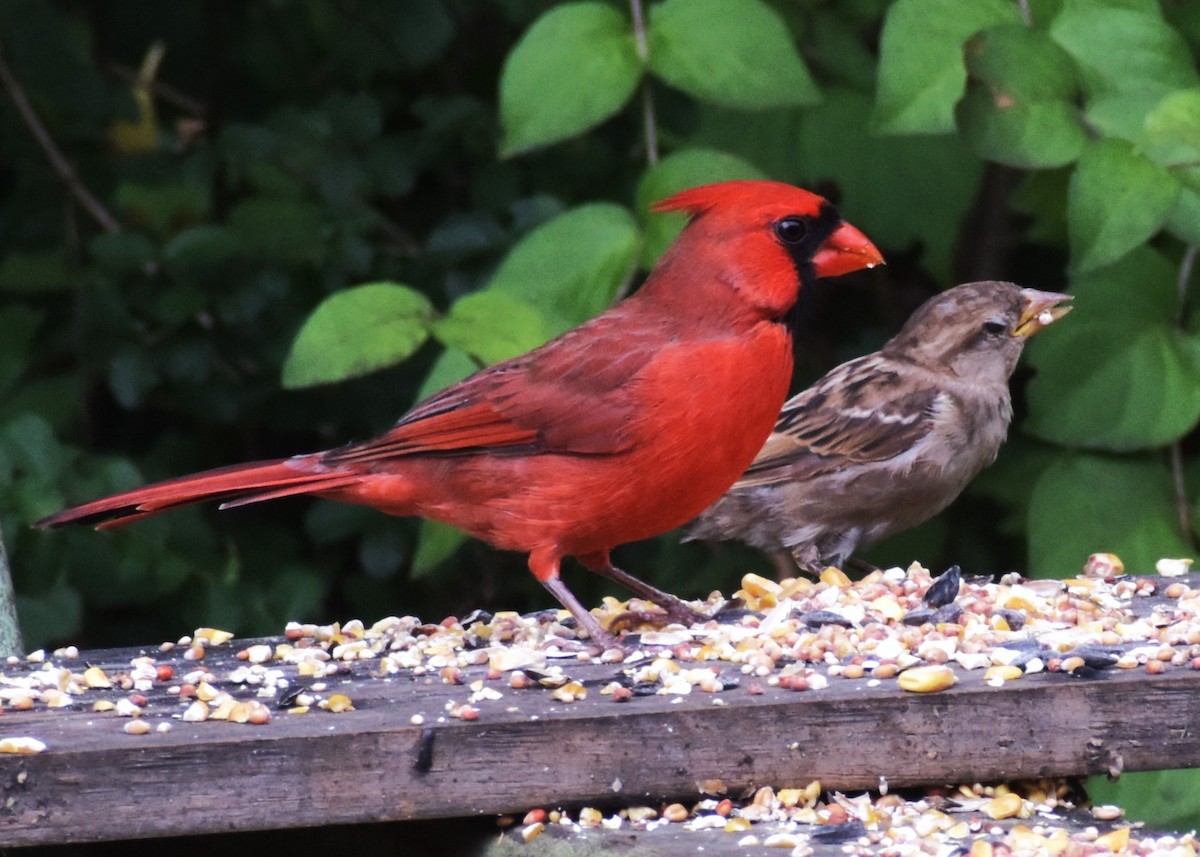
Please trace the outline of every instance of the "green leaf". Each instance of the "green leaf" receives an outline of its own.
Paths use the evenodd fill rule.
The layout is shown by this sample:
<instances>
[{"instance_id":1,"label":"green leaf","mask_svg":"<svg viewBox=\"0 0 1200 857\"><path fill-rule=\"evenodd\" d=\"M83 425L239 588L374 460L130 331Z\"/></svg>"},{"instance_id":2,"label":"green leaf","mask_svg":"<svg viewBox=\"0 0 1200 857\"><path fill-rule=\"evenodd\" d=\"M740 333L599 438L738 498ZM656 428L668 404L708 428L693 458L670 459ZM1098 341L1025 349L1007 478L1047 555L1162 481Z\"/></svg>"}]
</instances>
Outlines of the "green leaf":
<instances>
[{"instance_id":1,"label":"green leaf","mask_svg":"<svg viewBox=\"0 0 1200 857\"><path fill-rule=\"evenodd\" d=\"M29 363L32 352L31 345L34 341L35 334L45 318L46 313L28 306L14 303L0 308L0 331L4 332L0 339L0 395L4 394L21 376Z\"/></svg>"},{"instance_id":2,"label":"green leaf","mask_svg":"<svg viewBox=\"0 0 1200 857\"><path fill-rule=\"evenodd\" d=\"M488 285L488 291L504 292L539 310L546 323L545 335L553 336L592 317L608 307L622 282L632 273L638 250L638 228L628 209L613 204L595 203L570 210L537 227L518 242L503 261Z\"/></svg>"},{"instance_id":3,"label":"green leaf","mask_svg":"<svg viewBox=\"0 0 1200 857\"><path fill-rule=\"evenodd\" d=\"M211 206L210 192L206 185L196 182L179 182L157 185L130 183L119 185L115 194L116 205L126 222L161 236L169 235L183 225L203 221L209 214Z\"/></svg>"},{"instance_id":4,"label":"green leaf","mask_svg":"<svg viewBox=\"0 0 1200 857\"><path fill-rule=\"evenodd\" d=\"M1134 143L1140 142L1144 135L1144 124L1149 111L1156 101L1156 93L1140 91L1106 91L1090 96L1084 110L1084 122L1092 129L1094 136L1119 138Z\"/></svg>"},{"instance_id":5,"label":"green leaf","mask_svg":"<svg viewBox=\"0 0 1200 857\"><path fill-rule=\"evenodd\" d=\"M419 526L418 546L413 558L410 575L413 580L429 575L442 562L453 554L469 537L466 533L452 526L428 519L422 519Z\"/></svg>"},{"instance_id":6,"label":"green leaf","mask_svg":"<svg viewBox=\"0 0 1200 857\"><path fill-rule=\"evenodd\" d=\"M610 118L629 100L643 73L628 20L613 7L599 2L575 2L554 7L539 17L523 35L506 58L500 81L500 112L504 133L501 153L504 157L572 137Z\"/></svg>"},{"instance_id":7,"label":"green leaf","mask_svg":"<svg viewBox=\"0 0 1200 857\"><path fill-rule=\"evenodd\" d=\"M987 29L968 41L965 48L965 64L971 79L985 84L996 92L1017 101L1071 100L1078 94L1078 80L1071 57L1042 31L1031 29L1019 23L1003 23Z\"/></svg>"},{"instance_id":8,"label":"green leaf","mask_svg":"<svg viewBox=\"0 0 1200 857\"><path fill-rule=\"evenodd\" d=\"M134 410L141 406L147 393L160 381L159 368L148 351L125 347L120 350L110 362L108 376L109 386L117 402L127 409Z\"/></svg>"},{"instance_id":9,"label":"green leaf","mask_svg":"<svg viewBox=\"0 0 1200 857\"><path fill-rule=\"evenodd\" d=\"M1142 149L1150 159L1161 165L1167 166L1185 164L1194 165L1200 162L1200 89L1187 89L1170 93L1157 103L1145 117Z\"/></svg>"},{"instance_id":10,"label":"green leaf","mask_svg":"<svg viewBox=\"0 0 1200 857\"><path fill-rule=\"evenodd\" d=\"M427 339L433 316L433 307L423 294L403 284L380 282L355 287L335 294L324 300L307 319L295 339L283 367L283 387L294 388L332 382L362 375L401 362L413 354Z\"/></svg>"},{"instance_id":11,"label":"green leaf","mask_svg":"<svg viewBox=\"0 0 1200 857\"><path fill-rule=\"evenodd\" d=\"M683 214L665 214L649 217L651 204L686 188L709 183L737 179L763 179L767 177L761 170L742 158L712 149L688 149L673 153L648 169L638 183L635 208L647 224L641 255L641 265L649 269L687 223Z\"/></svg>"},{"instance_id":12,"label":"green leaf","mask_svg":"<svg viewBox=\"0 0 1200 857\"><path fill-rule=\"evenodd\" d=\"M1081 73L1085 89L1091 95L1114 91L1156 93L1195 86L1200 83L1193 60L1184 39L1163 19L1158 2L1119 0L1068 0L1049 28L1050 34L1074 59Z\"/></svg>"},{"instance_id":13,"label":"green leaf","mask_svg":"<svg viewBox=\"0 0 1200 857\"><path fill-rule=\"evenodd\" d=\"M1025 230L1025 239L1033 243L1066 247L1068 240L1066 210L1069 185L1073 169L1059 169L1028 172L1024 175L1011 199L1012 210L1028 218L1029 223Z\"/></svg>"},{"instance_id":14,"label":"green leaf","mask_svg":"<svg viewBox=\"0 0 1200 857\"><path fill-rule=\"evenodd\" d=\"M963 139L981 158L1014 167L1032 169L1063 166L1077 160L1087 141L1087 134L1079 122L1076 108L1066 102L1005 103L983 87L970 91L956 109L956 117Z\"/></svg>"},{"instance_id":15,"label":"green leaf","mask_svg":"<svg viewBox=\"0 0 1200 857\"><path fill-rule=\"evenodd\" d=\"M1096 141L1084 151L1072 177L1068 197L1068 220L1073 271L1085 272L1114 262L1158 232L1173 209L1180 185L1169 172L1134 150L1133 145L1121 140L1109 139Z\"/></svg>"},{"instance_id":16,"label":"green leaf","mask_svg":"<svg viewBox=\"0 0 1200 857\"><path fill-rule=\"evenodd\" d=\"M1061 578L1076 575L1092 552L1112 552L1121 557L1128 572L1134 574L1152 574L1157 558L1191 556L1191 549L1179 533L1170 476L1165 467L1153 458L1111 457L1089 454L1074 454L1057 457L1042 473L1033 488L1028 517L1030 568L1037 577Z\"/></svg>"},{"instance_id":17,"label":"green leaf","mask_svg":"<svg viewBox=\"0 0 1200 857\"><path fill-rule=\"evenodd\" d=\"M462 350L447 347L439 354L417 393L415 401L419 403L433 394L469 376L480 368L478 363Z\"/></svg>"},{"instance_id":18,"label":"green leaf","mask_svg":"<svg viewBox=\"0 0 1200 857\"><path fill-rule=\"evenodd\" d=\"M1171 830L1182 831L1200 827L1200 769L1123 773L1115 782L1106 776L1094 776L1085 781L1086 792L1093 805L1114 804L1125 810L1123 819L1132 822L1143 822L1148 829L1163 831Z\"/></svg>"},{"instance_id":19,"label":"green leaf","mask_svg":"<svg viewBox=\"0 0 1200 857\"><path fill-rule=\"evenodd\" d=\"M1200 246L1200 192L1190 187L1186 186L1182 188L1174 208L1168 217L1165 227L1170 233L1186 243Z\"/></svg>"},{"instance_id":20,"label":"green leaf","mask_svg":"<svg viewBox=\"0 0 1200 857\"><path fill-rule=\"evenodd\" d=\"M100 233L89 244L90 254L102 269L117 273L143 271L156 260L158 249L154 243L144 235L134 232Z\"/></svg>"},{"instance_id":21,"label":"green leaf","mask_svg":"<svg viewBox=\"0 0 1200 857\"><path fill-rule=\"evenodd\" d=\"M69 465L69 456L57 439L50 424L39 415L24 413L0 426L0 452L15 469L19 479L14 480L14 487L19 484L27 486L52 484L57 482ZM30 517L31 521L38 518Z\"/></svg>"},{"instance_id":22,"label":"green leaf","mask_svg":"<svg viewBox=\"0 0 1200 857\"><path fill-rule=\"evenodd\" d=\"M378 579L393 578L407 557L408 551L408 541L396 526L385 526L372 529L363 536L358 549L359 560L366 574L370 577Z\"/></svg>"},{"instance_id":23,"label":"green leaf","mask_svg":"<svg viewBox=\"0 0 1200 857\"><path fill-rule=\"evenodd\" d=\"M1154 449L1188 434L1200 419L1200 339L1177 329L1174 318L1177 300L1174 267L1154 251L1140 248L1112 266L1072 280L1072 290L1076 297L1073 313L1031 342L1028 357L1038 373L1027 389L1029 413L1022 428L1040 437L1067 446L1112 450Z\"/></svg>"},{"instance_id":24,"label":"green leaf","mask_svg":"<svg viewBox=\"0 0 1200 857\"><path fill-rule=\"evenodd\" d=\"M61 578L54 586L35 595L21 594L17 596L17 609L24 645L31 650L43 647L54 642L70 639L80 632L82 625L83 605L80 593Z\"/></svg>"},{"instance_id":25,"label":"green leaf","mask_svg":"<svg viewBox=\"0 0 1200 857\"><path fill-rule=\"evenodd\" d=\"M60 249L41 252L7 252L0 264L0 291L13 292L43 292L60 291L69 289L75 277L68 268L64 251Z\"/></svg>"},{"instance_id":26,"label":"green leaf","mask_svg":"<svg viewBox=\"0 0 1200 857\"><path fill-rule=\"evenodd\" d=\"M188 268L203 269L217 266L238 255L243 248L236 233L227 227L215 224L203 224L181 231L163 247L163 257L166 262Z\"/></svg>"},{"instance_id":27,"label":"green leaf","mask_svg":"<svg viewBox=\"0 0 1200 857\"><path fill-rule=\"evenodd\" d=\"M434 323L433 332L439 341L448 346L462 350L487 364L498 362L523 353L544 343L551 336L544 314L536 307L507 292L495 289L486 289L461 298L455 303L448 314Z\"/></svg>"},{"instance_id":28,"label":"green leaf","mask_svg":"<svg viewBox=\"0 0 1200 857\"><path fill-rule=\"evenodd\" d=\"M238 203L229 213L228 226L249 255L263 261L284 264L316 263L322 258L329 230L325 222L325 209L309 201L269 196L252 196Z\"/></svg>"},{"instance_id":29,"label":"green leaf","mask_svg":"<svg viewBox=\"0 0 1200 857\"><path fill-rule=\"evenodd\" d=\"M881 39L877 100L871 124L877 133L895 134L943 133L955 130L953 107L963 94L966 78L962 45L972 35L987 27L1006 22L1019 22L1018 6L1005 0L898 0L888 8Z\"/></svg>"},{"instance_id":30,"label":"green leaf","mask_svg":"<svg viewBox=\"0 0 1200 857\"><path fill-rule=\"evenodd\" d=\"M650 68L667 83L703 101L743 109L816 104L821 95L790 36L785 22L775 10L759 0L665 0L650 7L648 34Z\"/></svg>"},{"instance_id":31,"label":"green leaf","mask_svg":"<svg viewBox=\"0 0 1200 857\"><path fill-rule=\"evenodd\" d=\"M983 158L1023 169L1061 166L1076 160L1088 139L1073 102L1077 86L1071 58L1043 33L1018 24L1002 24L986 30L967 44L966 61L972 82L967 95L956 109L956 120L966 142Z\"/></svg>"},{"instance_id":32,"label":"green leaf","mask_svg":"<svg viewBox=\"0 0 1200 857\"><path fill-rule=\"evenodd\" d=\"M869 98L850 89L830 90L824 103L802 113L797 141L788 152L804 172L796 179L809 188L824 182L835 183L841 192L839 208L848 219L881 246L893 248L924 247L923 264L941 278L949 279L952 252L964 217L974 201L983 166L958 137L949 135L929 138L906 137L891 139L884 146L868 132Z\"/></svg>"}]
</instances>

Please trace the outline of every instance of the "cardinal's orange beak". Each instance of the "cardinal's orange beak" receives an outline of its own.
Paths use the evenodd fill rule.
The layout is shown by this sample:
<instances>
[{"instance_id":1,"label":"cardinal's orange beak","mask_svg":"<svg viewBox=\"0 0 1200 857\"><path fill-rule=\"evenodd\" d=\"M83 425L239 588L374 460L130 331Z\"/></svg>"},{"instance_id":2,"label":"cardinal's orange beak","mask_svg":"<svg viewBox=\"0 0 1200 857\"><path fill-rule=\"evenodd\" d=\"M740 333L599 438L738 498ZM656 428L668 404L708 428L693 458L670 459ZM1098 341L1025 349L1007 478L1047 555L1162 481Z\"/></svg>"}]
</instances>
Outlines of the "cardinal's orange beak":
<instances>
[{"instance_id":1,"label":"cardinal's orange beak","mask_svg":"<svg viewBox=\"0 0 1200 857\"><path fill-rule=\"evenodd\" d=\"M813 258L814 271L817 277L833 277L859 270L885 264L882 254L864 234L848 223L843 223L826 240Z\"/></svg>"}]
</instances>

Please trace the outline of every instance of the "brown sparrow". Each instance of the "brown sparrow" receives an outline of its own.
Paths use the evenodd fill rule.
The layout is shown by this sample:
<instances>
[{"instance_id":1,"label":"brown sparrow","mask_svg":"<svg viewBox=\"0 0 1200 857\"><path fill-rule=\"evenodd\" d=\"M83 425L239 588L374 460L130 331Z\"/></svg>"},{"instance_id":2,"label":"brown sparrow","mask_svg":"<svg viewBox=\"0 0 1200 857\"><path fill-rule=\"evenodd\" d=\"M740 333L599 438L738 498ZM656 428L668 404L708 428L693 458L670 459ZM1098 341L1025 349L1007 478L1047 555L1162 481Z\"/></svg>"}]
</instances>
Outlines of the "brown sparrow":
<instances>
[{"instance_id":1,"label":"brown sparrow","mask_svg":"<svg viewBox=\"0 0 1200 857\"><path fill-rule=\"evenodd\" d=\"M1021 288L1009 282L984 281L959 285L925 302L881 350L840 365L784 405L773 432L747 471L725 494L689 525L686 539L739 539L769 552L789 551L803 570L817 574L827 565L841 566L856 549L924 521L948 506L977 474L995 459L1013 416L1008 381L1028 338L1070 311L1067 295Z\"/></svg>"}]
</instances>

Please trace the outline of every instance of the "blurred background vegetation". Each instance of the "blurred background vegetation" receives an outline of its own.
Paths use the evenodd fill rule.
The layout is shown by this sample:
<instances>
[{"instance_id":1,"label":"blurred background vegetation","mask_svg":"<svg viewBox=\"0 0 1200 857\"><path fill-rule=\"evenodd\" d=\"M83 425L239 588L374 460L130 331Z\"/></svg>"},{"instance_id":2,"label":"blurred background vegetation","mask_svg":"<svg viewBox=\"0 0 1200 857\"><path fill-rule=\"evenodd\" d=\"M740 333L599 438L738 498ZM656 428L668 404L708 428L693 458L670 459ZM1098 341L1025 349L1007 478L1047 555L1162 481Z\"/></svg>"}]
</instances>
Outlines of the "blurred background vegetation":
<instances>
[{"instance_id":1,"label":"blurred background vegetation","mask_svg":"<svg viewBox=\"0 0 1200 857\"><path fill-rule=\"evenodd\" d=\"M421 396L484 364L524 350L593 314L638 283L680 222L647 215L648 203L684 186L725 178L766 176L818 189L883 248L890 265L806 293L796 386L882 343L924 298L957 282L994 277L1077 295L1077 311L1034 343L1014 383L1019 420L998 462L940 519L871 550L872 562L1071 576L1094 550L1119 553L1130 572L1151 572L1156 557L1191 555L1200 494L1200 350L1189 277L1200 237L1200 4L1186 0L694 0L550 3L539 0L293 0L88 3L9 0L0 5L0 524L11 558L27 645L147 643L213 624L245 634L279 633L284 622L413 613L431 620L481 607L527 610L550 605L517 556L497 553L441 527L317 501L292 500L229 512L192 508L110 533L32 531L29 523L70 503L205 467L324 448L383 430ZM737 545L683 544L671 535L618 550L616 562L686 597L733 589L745 571L771 572L768 559ZM585 603L610 590L592 576L566 570Z\"/></svg>"}]
</instances>

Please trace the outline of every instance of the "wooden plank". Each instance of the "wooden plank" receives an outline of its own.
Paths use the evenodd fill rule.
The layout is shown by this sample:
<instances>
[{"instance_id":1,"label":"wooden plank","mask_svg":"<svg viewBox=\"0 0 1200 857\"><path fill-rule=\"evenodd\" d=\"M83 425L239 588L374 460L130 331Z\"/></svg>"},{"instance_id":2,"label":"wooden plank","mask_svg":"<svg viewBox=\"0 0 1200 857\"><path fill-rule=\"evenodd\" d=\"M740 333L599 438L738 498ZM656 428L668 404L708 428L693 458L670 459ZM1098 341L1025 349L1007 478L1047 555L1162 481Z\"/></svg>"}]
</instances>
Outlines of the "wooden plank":
<instances>
[{"instance_id":1,"label":"wooden plank","mask_svg":"<svg viewBox=\"0 0 1200 857\"><path fill-rule=\"evenodd\" d=\"M892 681L835 678L824 690L800 692L746 682L721 693L638 696L620 705L598 692L623 666L568 661L567 672L590 689L585 700L557 703L544 688L512 690L505 679L488 681L503 697L477 702L477 721L450 719L446 708L466 702L470 687L443 683L437 674L379 676L375 661L354 661L327 683L325 693L345 692L356 708L346 713L276 714L271 723L257 727L223 722L185 723L175 719L184 706L160 684L148 693L145 720L172 723L171 732L129 735L122 730L128 719L89 710L97 696L124 697L118 690L89 692L71 710L6 711L0 719L0 737L31 736L48 746L34 755L0 755L0 847L387 820L525 812L529 807L608 802L643 803L696 794L698 782L721 779L732 794L762 785L803 785L817 778L826 788L852 790L911 785L1052 777L1200 765L1200 735L1193 724L1200 671L1177 667L1155 676L1142 669L1096 671L1086 680L1059 673L1032 674L998 688L984 683L981 671L958 671L958 685L933 695L905 693ZM132 649L86 653L79 658L115 675L142 652ZM237 666L235 644L211 650L203 664L219 677ZM196 665L151 649L149 653L181 674ZM486 677L487 666L464 668L466 683ZM251 699L254 688L243 688L237 696ZM33 667L8 668L9 677Z\"/></svg>"},{"instance_id":2,"label":"wooden plank","mask_svg":"<svg viewBox=\"0 0 1200 857\"><path fill-rule=\"evenodd\" d=\"M463 700L463 687L354 677L348 684L356 712L280 717L260 728L216 722L175 725L170 733L128 736L112 714L6 713L2 733L36 736L50 748L36 755L0 757L0 844L9 845L523 811L531 806L623 800L643 803L696 792L697 781L720 778L734 792L764 784L803 784L818 778L826 787L847 790L937 782L994 781L1200 765L1200 731L1193 726L1200 671L1178 670L1154 677L1135 670L1108 672L1086 681L1059 674L1032 675L999 689L985 685L977 672L961 674L958 687L934 695L905 694L891 686L867 687L865 680L841 680L822 692L799 693L770 688L758 696L730 691L726 705L715 705L712 696L644 697L619 705L595 694L574 704L547 704L544 690L523 691L506 701L516 710L482 708L480 720L435 722L443 705ZM596 665L571 670L594 689L611 678L614 668ZM171 813L145 812L169 796ZM424 714L430 725L411 725L413 714Z\"/></svg>"},{"instance_id":3,"label":"wooden plank","mask_svg":"<svg viewBox=\"0 0 1200 857\"><path fill-rule=\"evenodd\" d=\"M1038 813L1027 819L1016 818L993 820L976 812L960 812L951 807L940 825L926 817L930 824L918 834L913 822L921 815L910 803L913 816L880 817L868 826L854 820L836 825L818 825L783 822L756 822L749 833L730 833L718 827L692 829L681 823L641 829L625 826L620 829L550 825L527 843L517 827L491 840L480 852L484 857L592 857L599 854L627 854L642 857L694 857L706 854L736 854L740 857L777 857L798 847L809 857L842 857L848 853L859 855L907 853L901 848L906 844L910 853L965 854L975 840L990 843L997 853L1042 854L1062 853L1062 843L1052 837L1073 838L1079 851L1104 836L1122 837L1129 822L1098 822L1086 809ZM1162 833L1137 828L1129 833L1130 845L1147 844L1143 853L1151 853ZM966 833L948 828L961 820L970 831ZM1194 846L1195 837L1170 836L1175 843L1182 840ZM1093 853L1110 853L1103 838Z\"/></svg>"}]
</instances>

